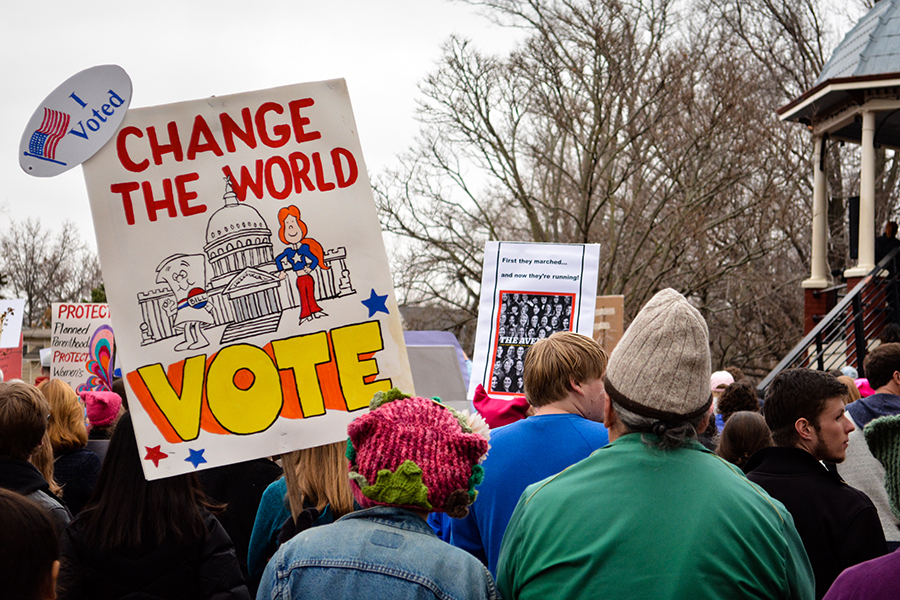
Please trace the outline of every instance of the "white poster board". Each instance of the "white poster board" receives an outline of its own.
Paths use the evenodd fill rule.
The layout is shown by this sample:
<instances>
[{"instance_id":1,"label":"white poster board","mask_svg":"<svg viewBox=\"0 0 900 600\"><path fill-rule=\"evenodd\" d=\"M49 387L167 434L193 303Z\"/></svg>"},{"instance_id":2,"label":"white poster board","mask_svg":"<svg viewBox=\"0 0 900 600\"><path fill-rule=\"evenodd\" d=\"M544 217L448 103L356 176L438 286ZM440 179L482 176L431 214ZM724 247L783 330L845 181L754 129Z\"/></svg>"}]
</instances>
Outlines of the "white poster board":
<instances>
[{"instance_id":1,"label":"white poster board","mask_svg":"<svg viewBox=\"0 0 900 600\"><path fill-rule=\"evenodd\" d=\"M487 242L485 252L481 296L472 371L468 395L471 400L479 383L490 396L511 398L524 393L523 376L525 355L532 344L558 331L572 331L592 336L599 265L600 244L546 244L511 242Z\"/></svg>"},{"instance_id":2,"label":"white poster board","mask_svg":"<svg viewBox=\"0 0 900 600\"><path fill-rule=\"evenodd\" d=\"M384 246L345 82L334 80L131 110L115 138L84 166L101 261L145 474L153 479L344 440L347 426L378 391L393 387L414 391Z\"/></svg>"},{"instance_id":3,"label":"white poster board","mask_svg":"<svg viewBox=\"0 0 900 600\"><path fill-rule=\"evenodd\" d=\"M20 346L25 303L26 299L11 299L9 300L0 300L0 348L15 348Z\"/></svg>"},{"instance_id":4,"label":"white poster board","mask_svg":"<svg viewBox=\"0 0 900 600\"><path fill-rule=\"evenodd\" d=\"M51 378L63 380L78 392L91 390L110 391L112 384L112 359L114 347L114 333L111 323L108 303L52 303L51 344Z\"/></svg>"}]
</instances>

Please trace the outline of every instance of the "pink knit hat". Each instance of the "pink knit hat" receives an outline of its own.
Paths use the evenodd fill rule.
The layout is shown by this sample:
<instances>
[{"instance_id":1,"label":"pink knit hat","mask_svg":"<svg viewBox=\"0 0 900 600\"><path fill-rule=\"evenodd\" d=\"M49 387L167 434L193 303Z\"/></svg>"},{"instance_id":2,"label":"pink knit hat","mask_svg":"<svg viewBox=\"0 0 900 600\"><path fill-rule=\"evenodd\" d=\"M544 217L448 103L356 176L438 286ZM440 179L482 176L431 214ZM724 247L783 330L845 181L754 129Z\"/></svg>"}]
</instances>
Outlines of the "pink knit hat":
<instances>
[{"instance_id":1,"label":"pink knit hat","mask_svg":"<svg viewBox=\"0 0 900 600\"><path fill-rule=\"evenodd\" d=\"M473 488L483 480L483 469L477 462L488 451L488 440L472 431L464 416L434 400L405 396L395 389L385 393L377 393L370 406L371 412L360 416L348 426L351 487L358 504L365 508L377 505L394 506L446 513L455 519L465 516L477 493Z\"/></svg>"},{"instance_id":2,"label":"pink knit hat","mask_svg":"<svg viewBox=\"0 0 900 600\"><path fill-rule=\"evenodd\" d=\"M84 391L79 394L86 407L87 416L91 425L95 427L100 427L112 424L115 420L122 404L122 400L118 393L108 391Z\"/></svg>"}]
</instances>

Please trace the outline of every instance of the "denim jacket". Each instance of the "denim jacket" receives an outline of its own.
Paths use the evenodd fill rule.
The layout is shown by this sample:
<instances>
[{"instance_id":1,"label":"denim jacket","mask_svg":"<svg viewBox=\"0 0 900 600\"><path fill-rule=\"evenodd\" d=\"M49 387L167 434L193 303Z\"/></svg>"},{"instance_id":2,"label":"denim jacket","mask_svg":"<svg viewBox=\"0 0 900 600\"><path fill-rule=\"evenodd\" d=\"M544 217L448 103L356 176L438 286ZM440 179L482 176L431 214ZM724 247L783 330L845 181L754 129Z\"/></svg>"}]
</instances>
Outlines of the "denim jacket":
<instances>
[{"instance_id":1,"label":"denim jacket","mask_svg":"<svg viewBox=\"0 0 900 600\"><path fill-rule=\"evenodd\" d=\"M482 563L469 554L438 539L424 519L407 510L393 507L374 507L349 514L330 525L309 529L299 534L281 547L266 567L256 600L280 599L363 598L374 600L440 599L445 600L500 600L493 579Z\"/></svg>"}]
</instances>

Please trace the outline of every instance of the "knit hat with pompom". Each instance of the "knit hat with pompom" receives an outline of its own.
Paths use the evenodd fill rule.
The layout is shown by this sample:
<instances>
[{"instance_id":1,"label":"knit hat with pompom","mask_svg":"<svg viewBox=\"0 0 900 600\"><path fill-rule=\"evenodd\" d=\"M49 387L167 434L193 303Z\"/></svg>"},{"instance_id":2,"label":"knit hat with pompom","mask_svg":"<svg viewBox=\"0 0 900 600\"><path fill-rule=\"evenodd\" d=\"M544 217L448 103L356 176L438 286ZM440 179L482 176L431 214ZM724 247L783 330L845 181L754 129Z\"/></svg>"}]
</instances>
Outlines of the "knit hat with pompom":
<instances>
[{"instance_id":1,"label":"knit hat with pompom","mask_svg":"<svg viewBox=\"0 0 900 600\"><path fill-rule=\"evenodd\" d=\"M483 469L478 463L488 450L488 440L473 431L465 416L431 399L406 396L396 389L377 394L370 405L370 412L359 417L348 426L348 454L352 490L357 503L364 508L380 505L401 507L434 512L444 512L455 518L464 517L477 494L473 488L483 480Z\"/></svg>"}]
</instances>

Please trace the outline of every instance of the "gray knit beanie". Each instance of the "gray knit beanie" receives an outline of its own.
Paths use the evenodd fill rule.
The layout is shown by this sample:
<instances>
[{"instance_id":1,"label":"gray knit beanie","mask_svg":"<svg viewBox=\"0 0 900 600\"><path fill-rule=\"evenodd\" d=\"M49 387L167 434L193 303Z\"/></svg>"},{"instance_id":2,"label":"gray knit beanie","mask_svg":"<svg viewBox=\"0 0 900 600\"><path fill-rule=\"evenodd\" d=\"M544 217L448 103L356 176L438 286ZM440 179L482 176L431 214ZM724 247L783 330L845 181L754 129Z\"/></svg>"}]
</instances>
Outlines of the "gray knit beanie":
<instances>
[{"instance_id":1,"label":"gray knit beanie","mask_svg":"<svg viewBox=\"0 0 900 600\"><path fill-rule=\"evenodd\" d=\"M891 511L900 520L900 415L893 415L872 420L864 429L864 433L870 452L885 468L884 485L888 495Z\"/></svg>"},{"instance_id":2,"label":"gray knit beanie","mask_svg":"<svg viewBox=\"0 0 900 600\"><path fill-rule=\"evenodd\" d=\"M711 368L707 325L698 311L679 293L669 288L658 292L639 312L610 357L606 377L606 389L611 399L623 408L639 415L667 422L691 420L704 414L711 406L710 380Z\"/></svg>"}]
</instances>

